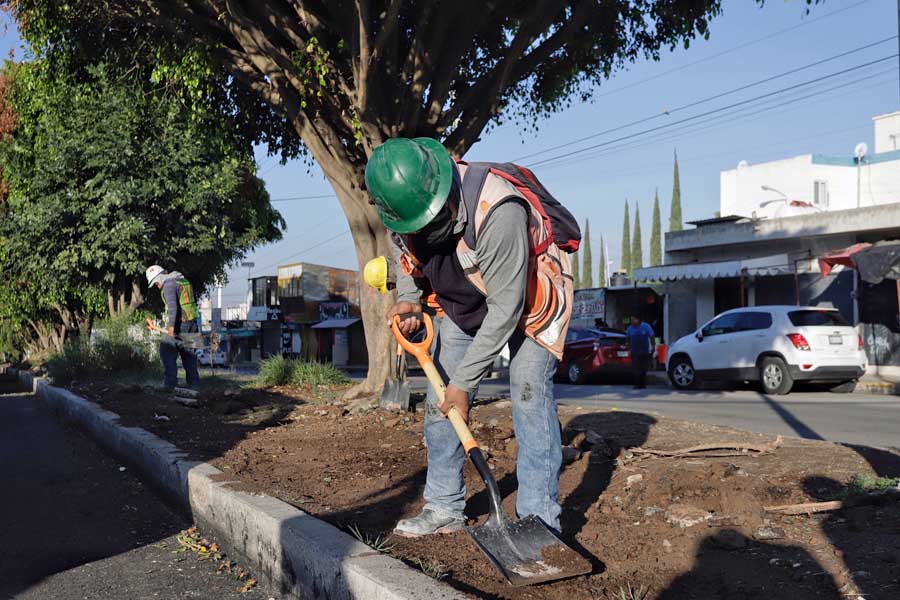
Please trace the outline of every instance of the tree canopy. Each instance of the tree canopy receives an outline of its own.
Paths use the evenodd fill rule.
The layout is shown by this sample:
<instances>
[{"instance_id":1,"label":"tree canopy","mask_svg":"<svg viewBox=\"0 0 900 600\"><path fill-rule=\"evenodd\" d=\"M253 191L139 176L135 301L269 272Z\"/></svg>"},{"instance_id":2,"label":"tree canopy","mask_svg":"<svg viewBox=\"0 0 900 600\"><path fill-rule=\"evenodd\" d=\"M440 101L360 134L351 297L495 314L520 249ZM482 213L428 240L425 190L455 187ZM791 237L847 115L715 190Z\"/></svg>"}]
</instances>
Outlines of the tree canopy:
<instances>
[{"instance_id":1,"label":"tree canopy","mask_svg":"<svg viewBox=\"0 0 900 600\"><path fill-rule=\"evenodd\" d=\"M0 143L0 162L9 191L0 222L0 276L6 284L0 303L0 316L31 325L33 334L41 337L48 321L58 324L55 346L70 332L87 330L93 317L143 304L142 275L147 265L157 263L184 272L200 290L224 272L224 267L258 244L280 238L281 216L272 209L262 181L255 177L251 146L236 139L223 122L186 111L178 97L153 88L148 80L98 64L73 73L65 63L39 60L19 65L7 64L6 73L12 83L8 101L16 116L16 129Z\"/></svg>"}]
</instances>

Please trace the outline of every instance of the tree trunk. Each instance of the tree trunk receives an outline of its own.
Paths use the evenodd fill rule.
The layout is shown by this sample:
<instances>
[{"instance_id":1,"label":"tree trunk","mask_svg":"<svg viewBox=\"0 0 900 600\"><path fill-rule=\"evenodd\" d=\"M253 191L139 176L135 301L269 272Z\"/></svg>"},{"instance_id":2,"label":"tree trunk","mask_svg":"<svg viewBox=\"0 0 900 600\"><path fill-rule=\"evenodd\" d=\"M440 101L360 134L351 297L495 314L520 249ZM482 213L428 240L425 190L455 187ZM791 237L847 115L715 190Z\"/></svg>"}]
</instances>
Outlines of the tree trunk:
<instances>
[{"instance_id":1,"label":"tree trunk","mask_svg":"<svg viewBox=\"0 0 900 600\"><path fill-rule=\"evenodd\" d=\"M377 398L389 373L390 362L395 346L385 316L388 310L395 303L395 293L382 294L360 280L360 303L368 355L369 366L366 380L346 393L345 400L354 400L354 406L366 403ZM370 203L368 194L352 183L352 176L340 179L329 176L329 180L334 188L349 223L358 260L360 279L367 261L382 254L390 259L392 255L392 243L374 208Z\"/></svg>"}]
</instances>

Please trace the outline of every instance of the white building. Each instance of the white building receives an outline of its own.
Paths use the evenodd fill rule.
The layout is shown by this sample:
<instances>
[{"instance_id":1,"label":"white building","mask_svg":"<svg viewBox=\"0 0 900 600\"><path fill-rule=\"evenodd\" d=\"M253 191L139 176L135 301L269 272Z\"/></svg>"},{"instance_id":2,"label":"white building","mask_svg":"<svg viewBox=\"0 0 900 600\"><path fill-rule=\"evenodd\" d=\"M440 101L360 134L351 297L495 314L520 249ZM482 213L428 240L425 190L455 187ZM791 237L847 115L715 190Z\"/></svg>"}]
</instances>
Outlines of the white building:
<instances>
[{"instance_id":1,"label":"white building","mask_svg":"<svg viewBox=\"0 0 900 600\"><path fill-rule=\"evenodd\" d=\"M767 218L785 217L821 211L837 211L900 202L900 111L874 117L875 141L874 152L862 144L857 147L859 157L850 152L844 156L809 154L757 164L749 164L743 161L734 169L722 172L720 176L720 215Z\"/></svg>"}]
</instances>

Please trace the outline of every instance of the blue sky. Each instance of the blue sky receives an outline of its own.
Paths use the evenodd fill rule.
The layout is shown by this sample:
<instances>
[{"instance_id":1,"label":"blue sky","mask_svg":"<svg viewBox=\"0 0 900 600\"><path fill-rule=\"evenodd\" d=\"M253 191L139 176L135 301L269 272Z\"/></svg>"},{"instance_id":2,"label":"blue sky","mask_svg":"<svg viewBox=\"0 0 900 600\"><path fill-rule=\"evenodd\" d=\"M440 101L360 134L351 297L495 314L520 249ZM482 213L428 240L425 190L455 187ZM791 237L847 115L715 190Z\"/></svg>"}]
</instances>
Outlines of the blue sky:
<instances>
[{"instance_id":1,"label":"blue sky","mask_svg":"<svg viewBox=\"0 0 900 600\"><path fill-rule=\"evenodd\" d=\"M679 107L897 35L897 6L895 0L829 0L806 13L805 0L769 0L762 8L747 0L724 0L724 14L712 22L710 39L696 41L688 48L663 53L659 62L639 61L597 88L592 103L578 104L541 122L537 134L525 133L513 122L486 134L466 158L473 160L512 160L649 117L655 119L521 161L527 165L593 144L605 146L533 168L538 176L580 220L590 219L595 280L601 233L606 240L613 259L618 266L625 198L640 209L646 262L648 253L654 190L659 190L664 230L667 225L672 188L673 153L678 150L684 221L714 216L719 204L719 171L734 168L740 160L759 162L812 152L850 156L854 145L862 140L873 146L871 116L900 109L897 59L846 72L815 84L723 111L674 128L619 141L613 140L896 54L898 47L895 39L689 109L663 114ZM274 203L288 222L283 241L261 248L246 258L257 263L252 275L273 274L278 263L304 261L357 269L355 251L336 198L320 199ZM333 194L320 171L299 161L282 165L259 149L260 170L273 199ZM246 289L247 268L232 269L224 300L226 305L240 303ZM11 30L4 42L7 49L18 44Z\"/></svg>"}]
</instances>

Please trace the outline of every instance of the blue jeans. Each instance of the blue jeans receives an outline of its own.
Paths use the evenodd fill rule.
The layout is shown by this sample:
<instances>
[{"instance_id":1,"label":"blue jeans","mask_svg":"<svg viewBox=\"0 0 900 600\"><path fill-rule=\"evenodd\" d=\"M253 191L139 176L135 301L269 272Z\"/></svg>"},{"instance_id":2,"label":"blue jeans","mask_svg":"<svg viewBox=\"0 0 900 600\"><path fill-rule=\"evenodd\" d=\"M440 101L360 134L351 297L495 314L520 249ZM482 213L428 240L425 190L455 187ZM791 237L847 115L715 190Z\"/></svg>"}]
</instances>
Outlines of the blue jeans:
<instances>
[{"instance_id":1,"label":"blue jeans","mask_svg":"<svg viewBox=\"0 0 900 600\"><path fill-rule=\"evenodd\" d=\"M164 370L164 387L169 388L177 387L178 379L178 372L177 361L180 356L185 373L187 386L192 389L199 389L200 381L197 357L193 350L184 346L180 339L163 334L160 343L159 351ZM199 330L195 322L183 322L181 326L181 333L195 333Z\"/></svg>"},{"instance_id":2,"label":"blue jeans","mask_svg":"<svg viewBox=\"0 0 900 600\"><path fill-rule=\"evenodd\" d=\"M551 353L517 330L510 340L510 381L513 423L519 445L517 467L518 491L516 509L519 518L535 514L554 530L560 531L559 475L562 462L560 428L552 384L558 361ZM427 507L452 516L463 516L466 490L463 477L464 451L450 423L438 410L435 392L429 387L426 402L425 434L428 448L428 470L424 495ZM437 333L432 352L436 366L447 383L474 338L462 331L447 317L435 321Z\"/></svg>"}]
</instances>

